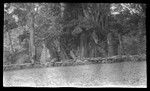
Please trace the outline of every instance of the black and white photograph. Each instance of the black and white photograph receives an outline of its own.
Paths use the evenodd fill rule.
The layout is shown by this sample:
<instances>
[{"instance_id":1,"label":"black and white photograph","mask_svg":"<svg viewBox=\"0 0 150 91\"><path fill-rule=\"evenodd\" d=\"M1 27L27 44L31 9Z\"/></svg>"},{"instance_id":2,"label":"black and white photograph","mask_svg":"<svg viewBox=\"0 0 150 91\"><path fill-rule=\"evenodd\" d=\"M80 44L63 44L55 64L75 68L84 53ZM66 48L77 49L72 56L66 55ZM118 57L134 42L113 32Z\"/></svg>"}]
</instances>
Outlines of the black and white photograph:
<instances>
[{"instance_id":1,"label":"black and white photograph","mask_svg":"<svg viewBox=\"0 0 150 91\"><path fill-rule=\"evenodd\" d=\"M51 2L19 3L13 3L3 3L4 8L3 15L4 13L3 28L3 87L14 87L49 88L53 87L58 88L62 87L85 88L147 88L147 72L146 49L146 3L73 3L61 2L57 3Z\"/></svg>"}]
</instances>

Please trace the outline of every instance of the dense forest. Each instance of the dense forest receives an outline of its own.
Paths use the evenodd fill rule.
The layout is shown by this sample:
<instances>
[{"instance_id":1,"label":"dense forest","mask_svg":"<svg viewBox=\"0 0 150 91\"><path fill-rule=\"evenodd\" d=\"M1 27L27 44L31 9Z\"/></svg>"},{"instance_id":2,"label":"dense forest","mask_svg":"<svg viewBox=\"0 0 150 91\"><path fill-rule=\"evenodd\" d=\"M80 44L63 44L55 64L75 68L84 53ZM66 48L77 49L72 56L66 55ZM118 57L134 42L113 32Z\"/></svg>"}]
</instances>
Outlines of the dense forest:
<instances>
[{"instance_id":1,"label":"dense forest","mask_svg":"<svg viewBox=\"0 0 150 91\"><path fill-rule=\"evenodd\" d=\"M120 55L137 55L146 54L146 5L138 3L4 3L4 22L3 35L4 39L3 44L3 64L6 65L14 64L33 63L59 62L65 62L69 60L77 61L77 59L102 57L103 58Z\"/></svg>"}]
</instances>

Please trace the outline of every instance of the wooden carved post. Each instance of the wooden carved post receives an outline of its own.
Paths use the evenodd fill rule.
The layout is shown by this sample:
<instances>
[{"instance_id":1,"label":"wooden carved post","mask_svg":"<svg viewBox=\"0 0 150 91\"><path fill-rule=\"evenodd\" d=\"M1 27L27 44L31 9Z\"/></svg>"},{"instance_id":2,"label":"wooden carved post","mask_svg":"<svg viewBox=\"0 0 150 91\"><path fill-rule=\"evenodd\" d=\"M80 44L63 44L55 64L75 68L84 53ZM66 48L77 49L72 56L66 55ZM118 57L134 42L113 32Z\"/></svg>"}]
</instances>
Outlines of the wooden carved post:
<instances>
[{"instance_id":1,"label":"wooden carved post","mask_svg":"<svg viewBox=\"0 0 150 91\"><path fill-rule=\"evenodd\" d=\"M80 39L80 58L83 58L84 56L84 49L85 51L84 44L84 38L85 34L81 34Z\"/></svg>"},{"instance_id":2,"label":"wooden carved post","mask_svg":"<svg viewBox=\"0 0 150 91\"><path fill-rule=\"evenodd\" d=\"M50 57L49 51L47 47L46 47L44 43L42 45L43 47L41 57L40 62L44 64L46 63L46 62Z\"/></svg>"},{"instance_id":3,"label":"wooden carved post","mask_svg":"<svg viewBox=\"0 0 150 91\"><path fill-rule=\"evenodd\" d=\"M120 34L118 34L119 43L118 50L118 54L121 55L123 54L123 49L122 38Z\"/></svg>"},{"instance_id":4,"label":"wooden carved post","mask_svg":"<svg viewBox=\"0 0 150 91\"><path fill-rule=\"evenodd\" d=\"M118 39L118 34L114 32L110 32L107 37L108 47L108 56L111 56L118 55L118 47L120 44L119 45L120 41L119 39L121 37L119 35L119 37ZM114 29L113 31L115 31ZM121 44L122 44L122 43L121 42ZM121 46L122 48L122 45Z\"/></svg>"},{"instance_id":5,"label":"wooden carved post","mask_svg":"<svg viewBox=\"0 0 150 91\"><path fill-rule=\"evenodd\" d=\"M107 39L108 49L108 57L111 56L113 56L113 51L112 38L112 33L110 33L107 35Z\"/></svg>"},{"instance_id":6,"label":"wooden carved post","mask_svg":"<svg viewBox=\"0 0 150 91\"><path fill-rule=\"evenodd\" d=\"M12 44L11 33L10 35L11 31L9 29L8 33L9 41L10 48L12 53L14 53L14 49Z\"/></svg>"}]
</instances>

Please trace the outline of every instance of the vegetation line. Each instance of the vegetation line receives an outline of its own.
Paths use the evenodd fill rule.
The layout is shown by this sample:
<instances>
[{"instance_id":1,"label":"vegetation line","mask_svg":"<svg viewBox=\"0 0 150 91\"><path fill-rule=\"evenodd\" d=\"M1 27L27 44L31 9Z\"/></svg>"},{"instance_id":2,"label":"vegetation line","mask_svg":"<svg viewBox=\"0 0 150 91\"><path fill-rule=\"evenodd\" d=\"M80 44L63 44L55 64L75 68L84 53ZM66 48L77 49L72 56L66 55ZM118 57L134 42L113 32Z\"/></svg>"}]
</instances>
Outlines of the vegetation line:
<instances>
[{"instance_id":1,"label":"vegetation line","mask_svg":"<svg viewBox=\"0 0 150 91\"><path fill-rule=\"evenodd\" d=\"M95 64L102 63L112 63L119 62L132 61L136 61L134 62L139 61L145 61L146 59L146 55L144 54L140 55L124 55L118 56L120 55L104 58L99 58L101 57L95 58L89 58L77 59L75 59L80 61L72 61L72 60L65 62L54 62L56 63L49 62L42 64L43 63L35 64L28 63L20 64L15 64L7 65L3 65L3 70L5 71L12 70L16 70L30 68L37 68L52 67L58 67L65 66L69 66L82 65L93 64L97 63Z\"/></svg>"}]
</instances>

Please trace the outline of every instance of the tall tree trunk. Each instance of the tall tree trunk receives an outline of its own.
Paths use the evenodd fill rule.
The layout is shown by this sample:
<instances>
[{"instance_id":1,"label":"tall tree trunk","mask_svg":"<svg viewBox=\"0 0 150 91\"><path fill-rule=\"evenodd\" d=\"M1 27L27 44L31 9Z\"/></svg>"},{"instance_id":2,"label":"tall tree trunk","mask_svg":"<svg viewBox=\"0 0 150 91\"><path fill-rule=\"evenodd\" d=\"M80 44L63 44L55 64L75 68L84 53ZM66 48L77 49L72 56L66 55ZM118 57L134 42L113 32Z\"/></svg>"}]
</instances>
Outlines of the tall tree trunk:
<instances>
[{"instance_id":1,"label":"tall tree trunk","mask_svg":"<svg viewBox=\"0 0 150 91\"><path fill-rule=\"evenodd\" d=\"M29 49L30 59L33 64L34 60L32 58L34 57L35 53L34 39L34 21L33 20L34 16L31 12L28 16L29 20L28 19L28 24L30 35Z\"/></svg>"}]
</instances>

